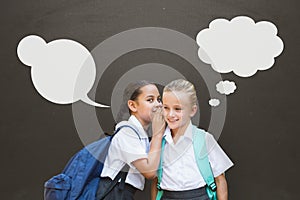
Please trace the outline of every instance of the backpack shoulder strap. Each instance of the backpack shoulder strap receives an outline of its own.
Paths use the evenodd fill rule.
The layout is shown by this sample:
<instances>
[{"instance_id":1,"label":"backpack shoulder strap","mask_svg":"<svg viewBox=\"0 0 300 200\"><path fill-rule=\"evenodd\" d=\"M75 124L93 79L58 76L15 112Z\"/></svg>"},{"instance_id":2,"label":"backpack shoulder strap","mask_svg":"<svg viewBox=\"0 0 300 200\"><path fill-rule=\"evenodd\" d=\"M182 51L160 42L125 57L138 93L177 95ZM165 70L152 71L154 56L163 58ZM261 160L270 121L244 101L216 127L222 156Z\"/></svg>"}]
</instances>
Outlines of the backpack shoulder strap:
<instances>
[{"instance_id":1,"label":"backpack shoulder strap","mask_svg":"<svg viewBox=\"0 0 300 200\"><path fill-rule=\"evenodd\" d=\"M125 164L125 165L112 181L109 186L105 191L103 195L97 199L103 200L112 190L117 184L120 179L121 179L120 185L121 185L123 186L119 188L122 190L123 190L125 186L125 182L129 169L129 165Z\"/></svg>"},{"instance_id":2,"label":"backpack shoulder strap","mask_svg":"<svg viewBox=\"0 0 300 200\"><path fill-rule=\"evenodd\" d=\"M130 125L123 125L119 127L114 131L114 133L111 138L112 139L114 135L120 131L121 129L126 127L132 129L136 134L140 140L141 140L140 136L138 132L135 128Z\"/></svg>"},{"instance_id":3,"label":"backpack shoulder strap","mask_svg":"<svg viewBox=\"0 0 300 200\"><path fill-rule=\"evenodd\" d=\"M120 189L122 189L123 190L125 186L125 182L128 172L130 168L128 164L125 164L124 167L123 167L112 181L109 186L104 193L99 199L101 200L105 198L107 196L109 192L111 192L113 188L117 185L118 182L121 178L120 185ZM136 134L140 140L141 140L140 136L137 130L131 126L129 125L122 125L116 129L114 133L110 138L111 141L113 137L114 136L123 128L128 127L126 128L131 128Z\"/></svg>"},{"instance_id":4,"label":"backpack shoulder strap","mask_svg":"<svg viewBox=\"0 0 300 200\"><path fill-rule=\"evenodd\" d=\"M163 166L162 167L163 163L163 159L164 149L166 142L165 135L162 140L162 143L160 156L160 160L157 172L157 180L158 178L157 185L157 189L158 189L157 193L156 200L160 200L163 194L163 191L160 186L162 180Z\"/></svg>"},{"instance_id":5,"label":"backpack shoulder strap","mask_svg":"<svg viewBox=\"0 0 300 200\"><path fill-rule=\"evenodd\" d=\"M211 167L209 162L207 149L206 144L205 134L204 130L200 129L199 129L195 126L193 126L193 144L195 157L198 168L200 172L208 187L207 192L210 199L216 199L216 185L214 179L214 178Z\"/></svg>"}]
</instances>

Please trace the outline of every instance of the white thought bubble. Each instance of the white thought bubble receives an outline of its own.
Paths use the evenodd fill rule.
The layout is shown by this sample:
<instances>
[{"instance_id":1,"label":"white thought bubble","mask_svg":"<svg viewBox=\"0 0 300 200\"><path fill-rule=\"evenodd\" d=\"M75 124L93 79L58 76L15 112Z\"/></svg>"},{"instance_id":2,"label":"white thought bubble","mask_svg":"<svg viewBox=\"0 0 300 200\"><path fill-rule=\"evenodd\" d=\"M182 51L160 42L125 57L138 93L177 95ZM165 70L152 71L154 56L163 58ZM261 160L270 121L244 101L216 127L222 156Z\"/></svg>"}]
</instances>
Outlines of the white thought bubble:
<instances>
[{"instance_id":1,"label":"white thought bubble","mask_svg":"<svg viewBox=\"0 0 300 200\"><path fill-rule=\"evenodd\" d=\"M34 86L41 96L54 103L61 104L66 104L73 103L79 100L94 106L101 107L110 107L95 102L90 99L87 94L93 86L96 75L96 70L95 63L91 54L85 47L76 41L65 39L59 39L47 43L40 37L33 34L22 39L19 43L17 49L17 54L22 63L28 66L31 66L31 75Z\"/></svg>"},{"instance_id":2,"label":"white thought bubble","mask_svg":"<svg viewBox=\"0 0 300 200\"><path fill-rule=\"evenodd\" d=\"M210 106L216 107L217 106L220 104L220 100L218 99L210 99L209 102Z\"/></svg>"},{"instance_id":3,"label":"white thought bubble","mask_svg":"<svg viewBox=\"0 0 300 200\"><path fill-rule=\"evenodd\" d=\"M196 39L197 43L199 46L198 55L203 62L210 64L214 70L220 73L227 73L233 71L237 76L244 77L249 77L255 74L259 70L266 70L272 67L275 61L274 58L280 55L284 47L283 41L277 36L277 28L272 22L262 21L255 23L251 18L244 16L238 16L229 21L225 19L215 19L209 24L209 28L204 29L199 32Z\"/></svg>"},{"instance_id":4,"label":"white thought bubble","mask_svg":"<svg viewBox=\"0 0 300 200\"><path fill-rule=\"evenodd\" d=\"M221 94L229 95L230 94L234 93L234 92L236 89L237 88L235 82L226 80L224 81L220 81L220 82L216 84L216 90Z\"/></svg>"}]
</instances>

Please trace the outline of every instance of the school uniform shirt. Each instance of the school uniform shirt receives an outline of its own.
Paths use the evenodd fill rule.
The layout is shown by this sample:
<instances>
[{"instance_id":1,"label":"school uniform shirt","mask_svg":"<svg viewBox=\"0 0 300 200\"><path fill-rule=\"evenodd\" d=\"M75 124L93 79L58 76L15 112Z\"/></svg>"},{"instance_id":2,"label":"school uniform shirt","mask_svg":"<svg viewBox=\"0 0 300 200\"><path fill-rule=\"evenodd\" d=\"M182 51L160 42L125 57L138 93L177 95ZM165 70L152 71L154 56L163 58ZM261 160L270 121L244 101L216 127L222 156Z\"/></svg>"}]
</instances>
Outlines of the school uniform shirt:
<instances>
[{"instance_id":1,"label":"school uniform shirt","mask_svg":"<svg viewBox=\"0 0 300 200\"><path fill-rule=\"evenodd\" d=\"M101 177L109 177L113 180L126 163L130 166L130 168L125 182L133 186L138 189L143 190L144 186L145 180L144 176L135 168L132 162L136 160L149 157L147 155L150 146L148 136L141 124L133 114L128 121L124 121L117 124L116 129L123 125L129 125L133 127L139 133L140 139L134 131L130 128L125 127L120 130L113 138L110 146L108 152L101 175Z\"/></svg>"},{"instance_id":2,"label":"school uniform shirt","mask_svg":"<svg viewBox=\"0 0 300 200\"><path fill-rule=\"evenodd\" d=\"M202 187L206 185L206 184L198 168L194 154L194 150L192 142L192 133L193 125L190 123L185 132L178 140L175 145L169 128L164 132L166 141L163 159L163 172L161 184L161 188L165 190L174 191L181 191L194 189ZM212 135L206 132L205 134L208 156L214 176L215 177L219 176L232 166L234 166L232 162L224 152L218 144Z\"/></svg>"}]
</instances>

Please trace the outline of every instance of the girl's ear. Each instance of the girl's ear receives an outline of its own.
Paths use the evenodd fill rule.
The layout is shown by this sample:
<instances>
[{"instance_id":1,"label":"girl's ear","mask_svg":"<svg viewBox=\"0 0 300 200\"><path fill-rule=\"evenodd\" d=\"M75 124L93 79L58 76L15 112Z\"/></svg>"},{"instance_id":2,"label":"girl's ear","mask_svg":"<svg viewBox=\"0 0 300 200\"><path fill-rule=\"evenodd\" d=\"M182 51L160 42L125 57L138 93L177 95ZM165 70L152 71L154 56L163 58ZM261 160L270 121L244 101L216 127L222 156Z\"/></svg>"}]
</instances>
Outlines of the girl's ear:
<instances>
[{"instance_id":1,"label":"girl's ear","mask_svg":"<svg viewBox=\"0 0 300 200\"><path fill-rule=\"evenodd\" d=\"M196 114L197 110L197 105L193 105L192 108L191 112L190 117L192 117Z\"/></svg>"},{"instance_id":2,"label":"girl's ear","mask_svg":"<svg viewBox=\"0 0 300 200\"><path fill-rule=\"evenodd\" d=\"M127 104L129 109L132 111L130 112L136 112L137 110L136 106L136 102L132 100L128 100Z\"/></svg>"}]
</instances>

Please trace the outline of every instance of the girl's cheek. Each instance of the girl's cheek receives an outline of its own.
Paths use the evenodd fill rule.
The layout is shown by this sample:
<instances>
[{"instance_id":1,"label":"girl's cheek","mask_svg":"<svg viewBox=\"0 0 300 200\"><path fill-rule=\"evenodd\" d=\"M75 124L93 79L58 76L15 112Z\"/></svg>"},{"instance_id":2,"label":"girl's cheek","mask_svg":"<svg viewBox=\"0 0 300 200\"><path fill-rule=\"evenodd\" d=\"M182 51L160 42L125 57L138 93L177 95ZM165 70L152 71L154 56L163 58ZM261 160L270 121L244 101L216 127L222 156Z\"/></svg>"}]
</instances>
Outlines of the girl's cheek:
<instances>
[{"instance_id":1,"label":"girl's cheek","mask_svg":"<svg viewBox=\"0 0 300 200\"><path fill-rule=\"evenodd\" d=\"M165 115L163 115L164 119L167 119L167 115L163 114Z\"/></svg>"},{"instance_id":2,"label":"girl's cheek","mask_svg":"<svg viewBox=\"0 0 300 200\"><path fill-rule=\"evenodd\" d=\"M163 117L165 117L166 119L168 112L167 114L167 110L166 112L164 108L163 113Z\"/></svg>"}]
</instances>

